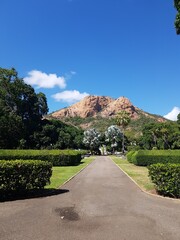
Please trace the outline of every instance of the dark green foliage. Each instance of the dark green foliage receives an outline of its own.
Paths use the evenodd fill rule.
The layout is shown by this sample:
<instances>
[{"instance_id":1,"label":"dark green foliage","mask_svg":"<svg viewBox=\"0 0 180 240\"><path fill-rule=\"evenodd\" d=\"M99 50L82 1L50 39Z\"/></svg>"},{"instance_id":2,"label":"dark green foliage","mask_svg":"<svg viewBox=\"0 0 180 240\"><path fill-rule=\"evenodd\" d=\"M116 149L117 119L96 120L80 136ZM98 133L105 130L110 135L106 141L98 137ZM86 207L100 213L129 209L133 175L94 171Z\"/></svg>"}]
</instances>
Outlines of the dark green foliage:
<instances>
[{"instance_id":1,"label":"dark green foliage","mask_svg":"<svg viewBox=\"0 0 180 240\"><path fill-rule=\"evenodd\" d=\"M50 183L50 178L52 174L52 164L48 162L43 161L31 160L16 160L12 161L0 160L0 191L20 191L32 189L40 189L44 188L45 185Z\"/></svg>"},{"instance_id":2,"label":"dark green foliage","mask_svg":"<svg viewBox=\"0 0 180 240\"><path fill-rule=\"evenodd\" d=\"M176 198L180 198L180 164L172 164L168 163L170 164L154 164L148 167L149 171L149 176L151 177L152 181L155 185L156 188L159 193L165 196L175 197Z\"/></svg>"},{"instance_id":3,"label":"dark green foliage","mask_svg":"<svg viewBox=\"0 0 180 240\"><path fill-rule=\"evenodd\" d=\"M83 131L80 129L70 125L68 125L58 120L49 120L45 119L41 121L41 126L38 131L34 132L33 137L32 135L34 146L31 148L36 149L79 149L83 148L82 140L83 138Z\"/></svg>"},{"instance_id":4,"label":"dark green foliage","mask_svg":"<svg viewBox=\"0 0 180 240\"><path fill-rule=\"evenodd\" d=\"M22 139L23 145L27 147L31 147L32 143L32 136L34 132L38 130L40 125L42 116L48 112L46 97L43 93L36 94L33 88L29 85L25 84L23 80L19 78L17 73L15 69L6 69L0 68L0 123L0 148L15 148L19 147L20 140Z\"/></svg>"},{"instance_id":5,"label":"dark green foliage","mask_svg":"<svg viewBox=\"0 0 180 240\"><path fill-rule=\"evenodd\" d=\"M36 94L33 88L29 85L25 84L23 80L19 78L17 73L15 69L6 69L0 68L0 149L13 149L17 148L22 149L59 149L74 148L78 149L83 147L82 145L83 131L73 126L67 125L57 120L42 120L42 117L47 114L48 110L47 101L46 96L42 93Z\"/></svg>"},{"instance_id":6,"label":"dark green foliage","mask_svg":"<svg viewBox=\"0 0 180 240\"><path fill-rule=\"evenodd\" d=\"M143 135L139 140L139 144L143 149L147 149L149 150L154 148L159 149L180 149L180 129L178 124L179 123L167 121L169 122L157 123L152 123L144 125L143 129L142 131Z\"/></svg>"},{"instance_id":7,"label":"dark green foliage","mask_svg":"<svg viewBox=\"0 0 180 240\"><path fill-rule=\"evenodd\" d=\"M132 120L131 121L129 124L129 128L137 130L135 131L138 136L139 136L142 131L142 130L144 126L144 125L148 124L152 124L157 123L157 118L161 116L153 115L152 115L148 113L147 112L148 116L145 115L140 112L138 112L139 116L139 118ZM152 118L150 117L151 115L152 117Z\"/></svg>"},{"instance_id":8,"label":"dark green foliage","mask_svg":"<svg viewBox=\"0 0 180 240\"><path fill-rule=\"evenodd\" d=\"M177 122L180 126L180 112L177 117Z\"/></svg>"},{"instance_id":9,"label":"dark green foliage","mask_svg":"<svg viewBox=\"0 0 180 240\"><path fill-rule=\"evenodd\" d=\"M174 0L174 4L176 9L177 9L177 13L175 21L175 26L177 34L180 34L180 0Z\"/></svg>"},{"instance_id":10,"label":"dark green foliage","mask_svg":"<svg viewBox=\"0 0 180 240\"><path fill-rule=\"evenodd\" d=\"M146 166L157 163L180 163L180 150L141 150L134 152L130 157L130 161L136 165L142 166Z\"/></svg>"},{"instance_id":11,"label":"dark green foliage","mask_svg":"<svg viewBox=\"0 0 180 240\"><path fill-rule=\"evenodd\" d=\"M54 166L72 166L80 164L81 160L81 155L85 154L84 153L84 152L72 150L0 150L0 160L14 160L18 159L29 160L33 159L34 160L50 161L53 165Z\"/></svg>"}]
</instances>

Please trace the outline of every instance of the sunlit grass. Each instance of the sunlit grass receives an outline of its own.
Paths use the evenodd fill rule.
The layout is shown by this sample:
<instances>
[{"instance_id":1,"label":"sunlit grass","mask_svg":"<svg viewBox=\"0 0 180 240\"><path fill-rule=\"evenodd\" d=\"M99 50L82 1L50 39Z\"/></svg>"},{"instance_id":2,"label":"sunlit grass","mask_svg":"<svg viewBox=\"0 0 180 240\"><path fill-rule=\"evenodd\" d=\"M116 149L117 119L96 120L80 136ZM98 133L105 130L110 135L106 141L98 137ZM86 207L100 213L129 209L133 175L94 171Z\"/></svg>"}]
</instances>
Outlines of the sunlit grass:
<instances>
[{"instance_id":1,"label":"sunlit grass","mask_svg":"<svg viewBox=\"0 0 180 240\"><path fill-rule=\"evenodd\" d=\"M111 156L112 160L125 172L140 186L143 190L148 191L150 192L155 191L154 185L151 181L148 175L148 171L147 167L137 166L128 162L126 159L123 159L119 157Z\"/></svg>"},{"instance_id":2,"label":"sunlit grass","mask_svg":"<svg viewBox=\"0 0 180 240\"><path fill-rule=\"evenodd\" d=\"M55 189L59 187L69 179L76 174L85 167L93 161L96 158L92 156L92 157L85 158L82 160L80 165L76 166L57 167L53 167L53 171L51 179L51 184L45 187L46 188L55 188Z\"/></svg>"}]
</instances>

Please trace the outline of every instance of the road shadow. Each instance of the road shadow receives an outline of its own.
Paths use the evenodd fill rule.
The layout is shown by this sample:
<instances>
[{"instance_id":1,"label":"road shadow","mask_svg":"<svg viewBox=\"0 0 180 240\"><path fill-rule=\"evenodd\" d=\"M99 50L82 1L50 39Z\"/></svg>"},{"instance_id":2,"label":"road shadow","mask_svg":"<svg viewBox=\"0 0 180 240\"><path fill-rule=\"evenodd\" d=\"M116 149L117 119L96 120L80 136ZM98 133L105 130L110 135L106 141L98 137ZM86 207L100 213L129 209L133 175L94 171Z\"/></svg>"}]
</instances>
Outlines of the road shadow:
<instances>
[{"instance_id":1,"label":"road shadow","mask_svg":"<svg viewBox=\"0 0 180 240\"><path fill-rule=\"evenodd\" d=\"M31 190L15 192L6 192L0 191L0 202L14 201L18 200L22 200L36 198L48 197L51 196L63 194L69 192L69 190L67 189L39 189L35 190Z\"/></svg>"}]
</instances>

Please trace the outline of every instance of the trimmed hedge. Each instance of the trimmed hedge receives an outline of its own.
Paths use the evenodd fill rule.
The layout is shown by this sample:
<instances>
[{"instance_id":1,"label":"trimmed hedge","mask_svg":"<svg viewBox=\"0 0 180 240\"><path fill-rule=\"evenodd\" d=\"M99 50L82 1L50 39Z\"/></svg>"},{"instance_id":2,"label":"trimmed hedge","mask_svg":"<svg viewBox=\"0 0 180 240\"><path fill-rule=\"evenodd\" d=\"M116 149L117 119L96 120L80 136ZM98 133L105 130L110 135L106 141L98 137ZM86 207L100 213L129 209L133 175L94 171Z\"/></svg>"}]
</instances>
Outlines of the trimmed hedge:
<instances>
[{"instance_id":1,"label":"trimmed hedge","mask_svg":"<svg viewBox=\"0 0 180 240\"><path fill-rule=\"evenodd\" d=\"M169 164L165 164L157 163L159 164L154 164L148 167L149 171L149 175L151 178L153 183L154 183L157 190L161 195L173 197L180 198L180 164L173 164L167 163Z\"/></svg>"},{"instance_id":2,"label":"trimmed hedge","mask_svg":"<svg viewBox=\"0 0 180 240\"><path fill-rule=\"evenodd\" d=\"M127 155L128 160L136 165L143 166L147 166L152 164L161 163L179 163L180 165L180 150L140 150L135 152L132 153L132 155L130 151L129 155L130 154L128 157Z\"/></svg>"},{"instance_id":3,"label":"trimmed hedge","mask_svg":"<svg viewBox=\"0 0 180 240\"><path fill-rule=\"evenodd\" d=\"M13 160L15 161L0 160L0 190L3 191L17 191L33 189L40 189L44 188L45 185L50 183L50 178L52 174L52 164L48 162L37 160Z\"/></svg>"},{"instance_id":4,"label":"trimmed hedge","mask_svg":"<svg viewBox=\"0 0 180 240\"><path fill-rule=\"evenodd\" d=\"M127 159L131 164L132 162L132 158L133 154L137 151L131 151L126 154Z\"/></svg>"},{"instance_id":5,"label":"trimmed hedge","mask_svg":"<svg viewBox=\"0 0 180 240\"><path fill-rule=\"evenodd\" d=\"M83 152L74 150L0 150L0 160L15 160L19 159L28 160L37 160L48 161L52 163L54 167L55 166L72 166L80 164L82 158L81 156Z\"/></svg>"}]
</instances>

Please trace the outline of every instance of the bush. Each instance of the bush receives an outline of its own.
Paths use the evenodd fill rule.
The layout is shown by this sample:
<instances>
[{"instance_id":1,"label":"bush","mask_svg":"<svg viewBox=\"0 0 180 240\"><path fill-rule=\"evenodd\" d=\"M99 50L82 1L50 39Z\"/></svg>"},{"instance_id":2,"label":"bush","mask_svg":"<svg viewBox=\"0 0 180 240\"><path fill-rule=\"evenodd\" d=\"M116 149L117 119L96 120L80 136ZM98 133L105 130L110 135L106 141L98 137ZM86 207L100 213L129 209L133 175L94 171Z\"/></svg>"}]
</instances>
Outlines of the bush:
<instances>
[{"instance_id":1,"label":"bush","mask_svg":"<svg viewBox=\"0 0 180 240\"><path fill-rule=\"evenodd\" d=\"M136 165L142 166L146 166L157 163L180 163L180 150L139 150L132 154L131 158L130 156L130 161Z\"/></svg>"},{"instance_id":2,"label":"bush","mask_svg":"<svg viewBox=\"0 0 180 240\"><path fill-rule=\"evenodd\" d=\"M48 161L52 163L54 167L55 166L71 166L78 165L81 161L81 156L83 152L74 150L0 150L0 160L15 160L19 159L28 160L37 160Z\"/></svg>"},{"instance_id":3,"label":"bush","mask_svg":"<svg viewBox=\"0 0 180 240\"><path fill-rule=\"evenodd\" d=\"M180 164L162 164L158 163L160 164L154 164L148 167L149 169L149 176L151 177L152 181L155 185L156 188L159 193L165 196L180 198Z\"/></svg>"},{"instance_id":4,"label":"bush","mask_svg":"<svg viewBox=\"0 0 180 240\"><path fill-rule=\"evenodd\" d=\"M132 162L132 158L133 154L137 151L131 151L126 154L127 159L131 164Z\"/></svg>"},{"instance_id":5,"label":"bush","mask_svg":"<svg viewBox=\"0 0 180 240\"><path fill-rule=\"evenodd\" d=\"M136 145L129 145L128 147L127 145L127 150L128 152L133 151L137 151L141 149L140 146Z\"/></svg>"},{"instance_id":6,"label":"bush","mask_svg":"<svg viewBox=\"0 0 180 240\"><path fill-rule=\"evenodd\" d=\"M36 160L13 160L15 161L0 160L0 190L3 191L17 191L21 190L38 189L43 189L46 184L50 183L50 178L52 174L52 164L48 162Z\"/></svg>"}]
</instances>

